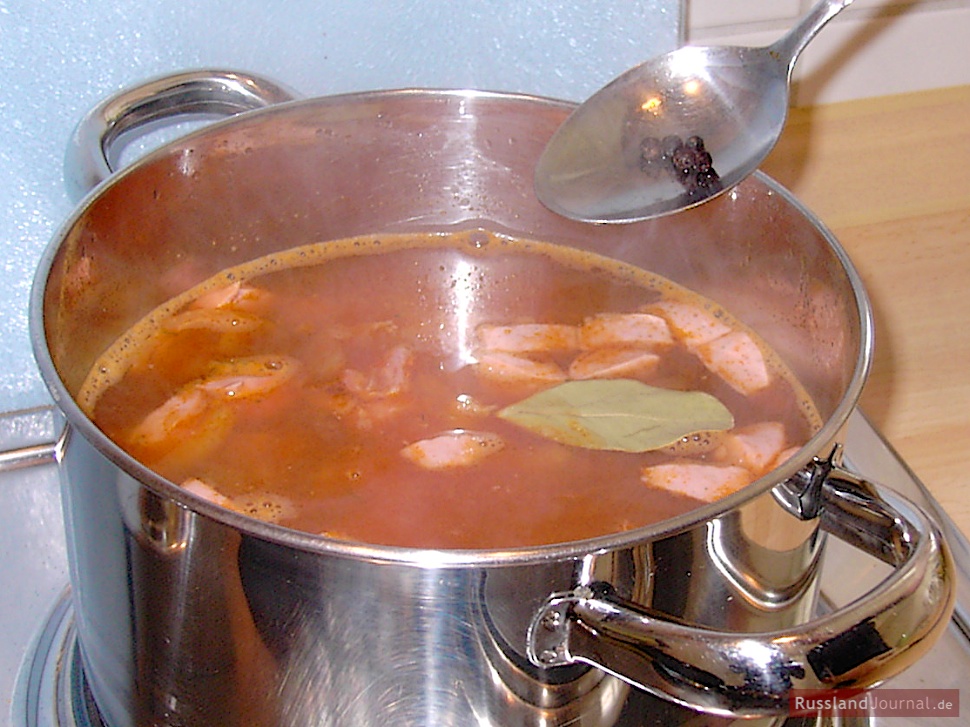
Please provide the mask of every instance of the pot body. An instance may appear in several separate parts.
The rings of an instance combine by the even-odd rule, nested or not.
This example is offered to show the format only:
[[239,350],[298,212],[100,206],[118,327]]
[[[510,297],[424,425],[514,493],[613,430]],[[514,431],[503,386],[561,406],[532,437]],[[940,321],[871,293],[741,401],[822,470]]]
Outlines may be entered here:
[[697,715],[585,664],[545,669],[530,665],[526,647],[530,622],[550,595],[584,583],[607,583],[624,598],[684,622],[741,632],[782,629],[806,621],[813,607],[821,541],[815,522],[799,522],[766,494],[715,519],[666,537],[646,538],[623,547],[535,557],[516,562],[436,563],[434,553],[413,553],[410,561],[317,552],[283,534],[273,538],[201,514],[125,472],[76,433],[65,450],[63,477],[77,628],[87,680],[106,724],[115,727],[150,725],[404,725],[640,725],[646,714],[657,724],[678,724]]
[[[476,92],[380,92],[297,102],[239,116],[178,141],[125,170],[90,195],[50,248],[38,276],[31,318],[41,371],[71,425],[63,461],[64,498],[79,640],[93,694],[110,727],[188,725],[623,725],[656,713],[656,724],[677,724],[691,714],[584,663],[544,669],[526,655],[531,620],[551,594],[602,582],[628,602],[700,627],[738,632],[773,631],[804,622],[813,610],[822,540],[817,518],[793,514],[770,490],[830,449],[859,394],[869,361],[870,327],[868,304],[852,267],[831,235],[771,180],[757,176],[710,203],[680,215],[627,226],[586,226],[543,209],[532,193],[532,168],[546,141],[571,108],[566,104],[526,97]],[[588,249],[656,272],[721,303],[778,350],[812,397],[826,424],[792,462],[737,495],[656,527],[580,543],[508,552],[427,552],[344,545],[247,520],[185,493],[130,459],[92,425],[72,398],[96,357],[133,323],[166,299],[230,265],[309,242],[384,232],[455,230],[476,227]]]

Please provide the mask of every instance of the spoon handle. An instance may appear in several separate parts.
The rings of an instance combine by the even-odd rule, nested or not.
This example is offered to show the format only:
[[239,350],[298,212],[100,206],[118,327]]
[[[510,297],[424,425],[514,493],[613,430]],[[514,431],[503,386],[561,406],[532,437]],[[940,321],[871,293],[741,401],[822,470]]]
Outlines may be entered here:
[[789,79],[794,68],[795,62],[802,51],[827,22],[853,2],[853,0],[824,0],[818,3],[785,35],[769,47],[772,54],[786,67]]

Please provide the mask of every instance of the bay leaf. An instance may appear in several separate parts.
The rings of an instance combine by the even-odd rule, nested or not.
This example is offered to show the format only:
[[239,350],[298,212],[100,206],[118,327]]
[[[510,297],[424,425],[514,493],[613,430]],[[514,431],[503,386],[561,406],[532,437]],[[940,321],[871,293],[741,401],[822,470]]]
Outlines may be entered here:
[[564,444],[592,449],[643,452],[667,446],[688,435],[702,431],[722,431],[734,427],[733,415],[717,398],[705,392],[674,390],[654,387],[632,379],[591,379],[566,382],[541,391],[498,412],[498,416],[540,435]]

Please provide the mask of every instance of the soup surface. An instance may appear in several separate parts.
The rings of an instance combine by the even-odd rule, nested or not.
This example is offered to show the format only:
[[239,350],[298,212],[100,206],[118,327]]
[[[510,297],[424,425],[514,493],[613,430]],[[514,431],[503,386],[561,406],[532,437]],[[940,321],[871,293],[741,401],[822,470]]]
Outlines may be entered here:
[[[803,392],[765,345],[718,306],[654,274],[580,251],[478,231],[456,234],[369,237],[310,245],[227,270],[160,307],[125,335],[95,365],[77,399],[99,427],[133,456],[177,484],[219,504],[284,526],[353,541],[428,548],[501,548],[562,542],[619,532],[667,519],[737,490],[776,466],[813,433],[819,420]],[[667,392],[704,392],[702,404],[725,410],[730,421],[715,428],[676,401],[644,416],[639,397],[652,402]],[[569,411],[536,402],[543,424],[536,427],[515,414],[540,391],[564,392]],[[634,446],[586,431],[605,421],[633,429]]]

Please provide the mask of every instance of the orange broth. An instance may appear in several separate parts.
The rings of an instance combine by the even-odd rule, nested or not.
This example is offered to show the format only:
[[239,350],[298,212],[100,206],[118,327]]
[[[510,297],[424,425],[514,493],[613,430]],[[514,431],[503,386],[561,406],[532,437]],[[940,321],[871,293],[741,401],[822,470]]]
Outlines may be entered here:
[[[664,299],[689,301],[741,330],[719,307],[652,273],[571,249],[475,231],[452,235],[406,235],[363,238],[310,245],[226,271],[161,307],[130,331],[95,366],[79,398],[99,427],[134,457],[167,478],[232,508],[293,528],[358,542],[429,548],[505,548],[576,540],[627,530],[670,518],[700,506],[699,499],[643,484],[643,467],[684,458],[665,449],[638,453],[593,450],[558,443],[496,416],[499,410],[551,384],[482,374],[477,331],[481,325],[552,324],[575,326],[602,312],[639,312]],[[771,373],[771,386],[744,396],[704,366],[687,347],[669,346],[655,369],[640,378],[653,386],[710,392],[731,410],[737,428],[763,421],[782,422],[787,446],[802,445],[819,423],[802,389],[760,341]],[[503,444],[470,464],[431,469],[401,455],[408,445],[449,432],[486,432]],[[527,361],[541,359],[566,370],[576,351],[553,351],[516,356]],[[724,452],[692,455],[697,461],[716,461]]]

